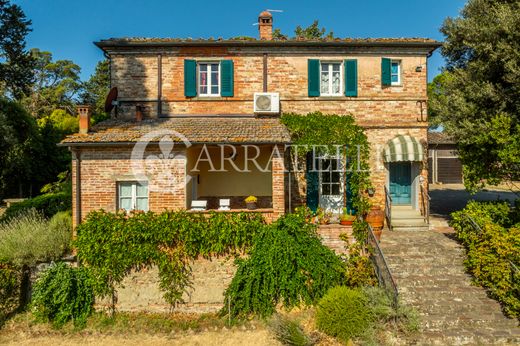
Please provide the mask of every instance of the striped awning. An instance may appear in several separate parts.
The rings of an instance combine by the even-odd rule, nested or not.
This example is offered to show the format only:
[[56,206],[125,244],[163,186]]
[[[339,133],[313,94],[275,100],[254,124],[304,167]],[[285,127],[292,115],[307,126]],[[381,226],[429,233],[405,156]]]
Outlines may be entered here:
[[400,135],[387,142],[383,152],[384,160],[386,162],[416,161],[423,161],[423,147],[417,140],[417,139],[408,135]]

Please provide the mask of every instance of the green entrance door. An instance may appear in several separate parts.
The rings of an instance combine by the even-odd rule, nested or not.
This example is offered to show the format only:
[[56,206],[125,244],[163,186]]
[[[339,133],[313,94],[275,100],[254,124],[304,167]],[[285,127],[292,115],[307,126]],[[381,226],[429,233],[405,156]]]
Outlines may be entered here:
[[389,164],[390,174],[390,185],[389,192],[392,199],[392,203],[398,205],[411,205],[411,162],[394,162]]

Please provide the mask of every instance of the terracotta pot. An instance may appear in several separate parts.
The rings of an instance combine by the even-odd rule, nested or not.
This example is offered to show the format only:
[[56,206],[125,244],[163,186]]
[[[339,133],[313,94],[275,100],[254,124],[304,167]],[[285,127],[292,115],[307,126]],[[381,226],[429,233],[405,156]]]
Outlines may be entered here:
[[384,225],[384,221],[385,215],[383,211],[380,207],[373,207],[368,213],[366,217],[366,221],[371,225],[374,231],[382,229]]
[[353,224],[353,220],[340,220],[340,224],[345,226],[349,226]]
[[257,205],[256,202],[250,202],[246,203],[246,206],[248,210],[253,210],[257,209]]
[[373,232],[375,237],[376,237],[377,241],[380,241],[381,239],[382,233],[382,229],[378,230]]

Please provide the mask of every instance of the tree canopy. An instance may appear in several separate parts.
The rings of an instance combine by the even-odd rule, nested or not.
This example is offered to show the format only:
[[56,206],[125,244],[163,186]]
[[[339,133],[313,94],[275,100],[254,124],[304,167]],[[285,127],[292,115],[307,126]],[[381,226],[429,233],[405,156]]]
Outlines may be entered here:
[[487,184],[493,185],[520,180],[520,2],[516,0],[469,0],[458,18],[447,18],[440,31],[447,37],[442,52],[447,62],[446,70],[429,85],[430,102],[429,109],[434,124],[442,124],[446,132],[456,140],[464,170],[465,185],[471,191],[475,191]]
[[[326,33],[326,29],[324,27],[320,28],[318,20],[314,20],[312,24],[305,28],[299,25],[295,28],[294,33],[294,37],[291,37],[291,39],[321,39],[325,38],[327,39],[331,39],[335,38],[334,34],[331,30],[329,33]],[[283,34],[279,28],[278,28],[273,31],[273,39],[280,39],[285,40],[289,38],[288,35]]]
[[29,91],[29,87],[33,80],[33,71],[34,61],[30,53],[26,49],[26,45],[25,38],[30,31],[31,21],[27,19],[21,8],[17,4],[12,4],[7,0],[0,0],[0,89],[3,96],[19,99]]

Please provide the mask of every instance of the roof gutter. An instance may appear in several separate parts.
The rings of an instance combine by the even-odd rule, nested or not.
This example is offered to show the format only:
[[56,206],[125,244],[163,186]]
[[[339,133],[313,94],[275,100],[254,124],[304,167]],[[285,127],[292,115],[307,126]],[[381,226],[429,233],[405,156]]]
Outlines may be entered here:
[[[67,142],[63,143],[58,143],[57,146],[62,147],[107,147],[128,146],[132,146],[142,142]],[[247,142],[242,142],[223,141],[219,142],[190,142],[191,145],[200,145],[204,144],[209,145],[229,144],[236,145],[250,144],[263,145],[286,144],[292,143],[289,141],[277,141]],[[153,142],[148,142],[149,144],[158,145],[160,141],[155,141]],[[173,142],[179,144],[183,144],[183,142]]]

